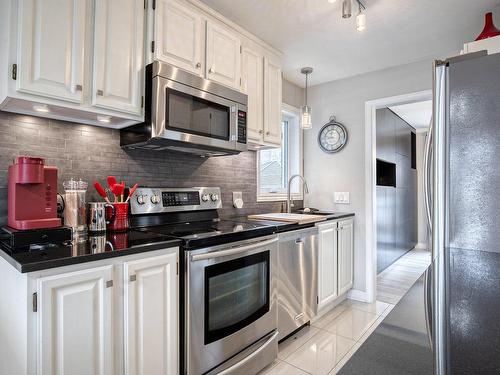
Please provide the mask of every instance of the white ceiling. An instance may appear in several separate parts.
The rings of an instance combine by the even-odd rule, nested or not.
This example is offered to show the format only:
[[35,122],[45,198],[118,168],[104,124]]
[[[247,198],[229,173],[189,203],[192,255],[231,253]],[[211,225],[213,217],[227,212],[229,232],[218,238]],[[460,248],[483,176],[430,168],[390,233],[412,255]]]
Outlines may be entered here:
[[304,87],[304,77],[299,73],[302,66],[312,66],[315,70],[309,79],[312,85],[404,64],[430,59],[447,57],[456,54],[461,48],[464,42],[473,40],[481,31],[483,26],[483,14],[495,7],[497,25],[500,25],[500,0],[363,0],[366,6],[367,27],[364,32],[357,32],[355,28],[355,7],[353,3],[353,18],[341,19],[341,0],[332,4],[325,0],[201,0],[206,4],[283,52],[285,77]]
[[427,129],[429,126],[432,114],[432,100],[426,101],[413,103],[389,107],[389,108],[405,121],[416,129]]

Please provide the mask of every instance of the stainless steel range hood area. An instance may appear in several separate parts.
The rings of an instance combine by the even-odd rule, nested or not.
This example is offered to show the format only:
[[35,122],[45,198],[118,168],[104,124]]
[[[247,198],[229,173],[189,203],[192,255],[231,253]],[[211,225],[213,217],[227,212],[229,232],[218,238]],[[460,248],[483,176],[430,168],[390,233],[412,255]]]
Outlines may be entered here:
[[247,96],[240,92],[187,72],[168,64],[156,61],[146,67],[145,100],[145,122],[121,130],[121,147],[126,148],[143,149],[156,151],[167,150],[198,155],[206,157],[236,154],[247,150]]

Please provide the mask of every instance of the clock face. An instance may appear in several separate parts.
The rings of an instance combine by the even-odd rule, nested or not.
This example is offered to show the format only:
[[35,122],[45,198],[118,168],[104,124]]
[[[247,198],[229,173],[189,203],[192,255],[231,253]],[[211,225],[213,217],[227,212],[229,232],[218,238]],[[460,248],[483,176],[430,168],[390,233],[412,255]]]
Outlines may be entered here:
[[322,150],[328,153],[332,153],[340,151],[345,145],[347,141],[347,131],[343,125],[339,123],[335,122],[328,122],[320,131],[318,137],[318,142]]

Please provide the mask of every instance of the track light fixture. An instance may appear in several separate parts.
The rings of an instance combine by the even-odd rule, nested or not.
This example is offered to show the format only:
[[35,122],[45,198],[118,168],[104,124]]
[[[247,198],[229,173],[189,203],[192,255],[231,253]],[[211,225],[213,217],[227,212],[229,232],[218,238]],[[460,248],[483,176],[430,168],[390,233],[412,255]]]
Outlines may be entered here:
[[[361,0],[342,0],[342,18],[346,19],[352,17],[352,2],[355,1],[358,5],[359,12],[356,18],[356,27],[357,31],[361,31],[365,30],[366,26],[366,16],[364,12],[366,9],[365,5],[363,4]],[[337,0],[328,0],[329,3],[333,3]]]

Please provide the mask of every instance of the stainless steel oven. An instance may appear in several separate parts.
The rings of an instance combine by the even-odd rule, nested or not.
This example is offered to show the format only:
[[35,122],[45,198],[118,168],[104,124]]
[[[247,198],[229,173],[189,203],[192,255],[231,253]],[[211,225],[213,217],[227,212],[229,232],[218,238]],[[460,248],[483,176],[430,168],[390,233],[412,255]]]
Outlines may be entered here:
[[121,146],[154,150],[162,150],[167,149],[210,156],[234,154],[247,150],[247,96],[240,92],[187,72],[168,64],[156,61],[146,67],[146,84],[145,123],[124,129],[121,133]]
[[185,275],[186,291],[185,307],[186,369],[188,374],[254,374],[273,361],[277,355],[277,279],[275,275],[277,268],[277,236],[269,236],[236,243],[186,252],[186,271]]

